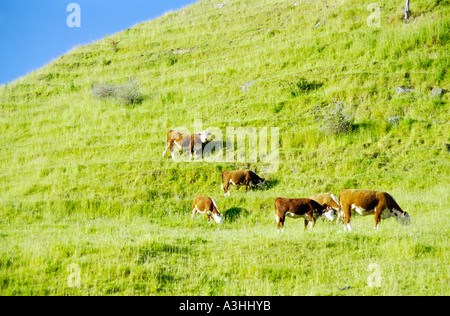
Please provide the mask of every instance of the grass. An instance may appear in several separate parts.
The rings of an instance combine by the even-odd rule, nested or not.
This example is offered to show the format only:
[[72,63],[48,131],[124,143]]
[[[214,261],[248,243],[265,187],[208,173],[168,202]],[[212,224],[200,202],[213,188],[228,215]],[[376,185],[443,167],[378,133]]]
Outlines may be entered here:
[[[272,210],[255,214],[250,211],[240,211],[242,215],[221,226],[206,224],[204,218],[191,219],[187,212],[179,212],[178,216],[154,221],[153,216],[128,218],[101,218],[79,221],[69,217],[50,225],[32,223],[25,227],[11,227],[2,238],[7,246],[2,249],[2,271],[7,272],[1,276],[5,294],[17,295],[229,295],[448,295],[448,266],[444,263],[448,254],[448,220],[433,215],[433,209],[425,208],[422,216],[416,216],[414,225],[405,230],[392,221],[385,221],[380,231],[371,229],[372,222],[366,218],[354,220],[355,233],[349,234],[333,224],[320,221],[313,231],[304,231],[302,221],[287,221],[285,233],[278,234],[272,221]],[[71,274],[67,267],[75,262],[80,268],[80,287],[68,288],[67,281]],[[372,264],[379,265],[381,287],[370,287],[367,280],[372,273],[368,268]],[[432,232],[427,226],[416,224],[421,220],[434,227]],[[27,272],[32,267],[34,273]],[[340,290],[349,286],[348,290]]]
[[[367,5],[358,1],[328,1],[326,11],[319,2],[234,1],[219,9],[218,2],[205,0],[72,51],[39,70],[0,88],[0,295],[440,295],[448,295],[449,159],[449,93],[431,99],[431,89],[438,87],[449,90],[449,10],[443,1],[428,0],[410,5],[413,15],[406,25],[398,1],[381,1],[381,28],[367,27]],[[241,188],[226,199],[220,189],[220,174],[225,169],[250,168],[260,172],[262,163],[188,162],[174,163],[169,157],[162,158],[167,130],[183,126],[193,131],[195,119],[202,119],[203,128],[218,127],[226,137],[226,127],[278,127],[280,131],[280,163],[277,172],[263,175],[271,182],[269,188],[244,194]],[[287,220],[285,234],[277,234],[272,201],[278,196],[302,198],[321,191],[337,194],[343,188],[377,189],[390,192],[413,219],[413,225],[405,229],[392,220],[382,221],[380,230],[373,230],[373,218],[353,217],[353,233],[345,233],[340,225],[319,222],[313,231],[304,231],[302,221]],[[227,219],[222,226],[208,225],[203,217],[190,218],[191,198],[199,193],[212,196]],[[139,101],[130,106],[113,98],[97,99],[92,92],[96,83],[114,87],[129,86],[131,77],[139,85]],[[328,133],[322,129],[335,108],[334,100],[342,100],[342,111],[352,118],[351,129],[343,133]],[[381,278],[381,287],[370,287],[368,280],[376,271]],[[79,270],[81,287],[70,287],[68,282]],[[416,92],[396,94],[395,87],[409,87]],[[397,124],[388,123],[389,117],[400,116]]]

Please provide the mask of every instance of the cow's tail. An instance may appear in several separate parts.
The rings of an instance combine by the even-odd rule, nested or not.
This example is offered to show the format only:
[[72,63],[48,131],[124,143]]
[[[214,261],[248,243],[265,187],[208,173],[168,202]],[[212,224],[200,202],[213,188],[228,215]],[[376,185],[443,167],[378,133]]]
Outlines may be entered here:
[[195,138],[195,134],[193,133],[191,133],[190,138],[190,154],[192,155],[194,154]]
[[224,186],[224,172],[222,172],[222,177],[221,186],[221,190],[223,190]]
[[343,208],[341,201],[342,201],[341,198],[341,194],[339,193],[338,201],[337,205],[338,203],[338,209],[337,213],[336,224],[338,223],[342,216],[342,221],[344,224],[344,217],[343,219],[344,215]]

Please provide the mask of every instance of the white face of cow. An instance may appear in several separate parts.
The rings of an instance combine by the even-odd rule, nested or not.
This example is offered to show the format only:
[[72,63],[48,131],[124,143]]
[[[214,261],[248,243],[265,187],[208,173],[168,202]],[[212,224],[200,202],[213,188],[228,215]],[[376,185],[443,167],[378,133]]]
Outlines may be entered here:
[[223,220],[223,216],[218,210],[218,209],[217,205],[213,199],[211,199],[212,202],[215,208],[215,210],[214,211],[209,213],[218,224],[222,224]]
[[200,134],[201,139],[202,143],[204,143],[211,140],[211,133],[206,131],[202,131]]
[[381,218],[385,219],[393,217],[397,220],[398,223],[404,226],[410,225],[411,223],[409,214],[407,212],[403,213],[403,212],[398,210],[394,208],[395,209],[389,210],[387,209],[382,212],[381,217]]
[[261,188],[265,188],[265,178],[262,178],[260,182],[257,183],[257,186]]
[[410,225],[411,223],[409,214],[406,211],[404,214],[400,212],[399,213],[397,217],[396,215],[397,222],[404,226]]
[[325,211],[322,215],[322,217],[323,217],[329,220],[329,221],[333,221],[335,219],[334,215],[334,211],[331,207],[327,207]]
[[221,224],[223,223],[223,216],[222,214],[218,215],[214,213],[212,213],[212,216],[216,222],[216,223]]

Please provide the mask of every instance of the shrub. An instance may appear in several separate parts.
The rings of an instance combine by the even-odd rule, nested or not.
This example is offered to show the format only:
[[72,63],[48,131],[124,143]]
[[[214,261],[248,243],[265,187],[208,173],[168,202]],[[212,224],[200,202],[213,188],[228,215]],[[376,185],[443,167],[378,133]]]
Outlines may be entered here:
[[123,105],[134,105],[135,103],[139,103],[141,102],[143,98],[139,90],[140,90],[138,82],[134,80],[130,80],[125,84],[117,87],[116,91],[115,96],[119,103]]
[[140,92],[139,85],[137,81],[133,79],[129,79],[128,82],[122,85],[95,84],[92,89],[92,93],[95,98],[101,99],[114,98],[119,104],[124,105],[133,105],[142,102],[143,98]]
[[304,78],[300,78],[298,81],[289,83],[289,90],[292,97],[296,97],[300,95],[317,89],[323,86],[323,83],[321,83],[314,81],[308,81]]
[[172,66],[178,62],[178,57],[177,59],[176,55],[171,52],[166,56],[166,63],[168,67]]
[[92,93],[95,98],[104,99],[114,96],[116,88],[116,87],[112,85],[100,84],[94,84],[93,88],[92,89]]
[[119,49],[118,47],[119,41],[115,41],[115,40],[109,38],[108,40],[107,38],[107,41],[109,45],[111,52],[116,53]]
[[347,133],[351,131],[353,127],[353,116],[344,110],[344,106],[342,101],[334,101],[335,108],[330,112],[325,114],[323,118],[323,123],[322,130],[326,132],[326,133],[330,133],[336,135],[343,134]]

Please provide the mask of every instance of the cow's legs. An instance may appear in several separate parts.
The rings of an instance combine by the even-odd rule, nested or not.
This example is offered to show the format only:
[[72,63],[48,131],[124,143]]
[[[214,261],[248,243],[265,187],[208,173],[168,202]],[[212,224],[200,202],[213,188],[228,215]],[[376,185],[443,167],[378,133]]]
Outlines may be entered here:
[[196,214],[197,214],[198,210],[196,205],[194,204],[193,206],[191,218],[192,217],[193,219]]
[[337,216],[336,223],[337,225],[340,219],[342,223],[344,223],[343,216],[343,210],[342,212],[340,208],[337,212]]
[[190,159],[191,161],[194,153],[195,140],[195,136],[193,132],[191,135],[190,133],[190,144],[189,149],[190,155]]
[[[175,154],[174,150],[178,150],[178,151],[183,147],[181,146],[174,140],[172,140],[170,144],[170,148],[169,146],[171,152],[171,156],[174,161],[175,159]],[[175,144],[176,146],[176,147],[174,146]]]
[[167,151],[170,146],[170,145],[169,141],[166,145],[165,149],[162,155],[164,157]]
[[164,157],[168,149],[170,149],[171,155],[173,160],[174,158],[174,156],[173,147],[175,143],[175,141],[173,140],[168,140],[164,151],[162,155]]
[[378,229],[381,219],[381,215],[383,211],[386,207],[383,203],[379,203],[376,207],[374,211],[374,228],[377,229]]
[[171,141],[170,144],[168,144],[171,154],[171,156],[173,160],[175,159],[174,148],[174,141]]
[[223,188],[224,190],[224,195],[227,196],[227,195],[230,196],[229,187],[229,183],[225,183]]
[[344,226],[344,230],[347,230],[351,232],[352,228],[351,227],[350,221],[351,215],[351,207],[346,205],[345,207],[342,207],[343,214]]
[[277,213],[279,212],[276,212],[276,218],[278,230],[278,232],[283,231],[284,231],[284,227],[285,215],[283,214],[281,215]]
[[[197,151],[194,151],[194,159],[197,160],[198,159],[198,155]],[[191,153],[191,157],[192,159],[192,155]]]
[[308,224],[311,224],[311,228],[313,228],[315,224],[315,220],[314,217],[313,217],[308,214],[306,214],[305,223],[304,221],[305,227],[305,231],[307,228]]

